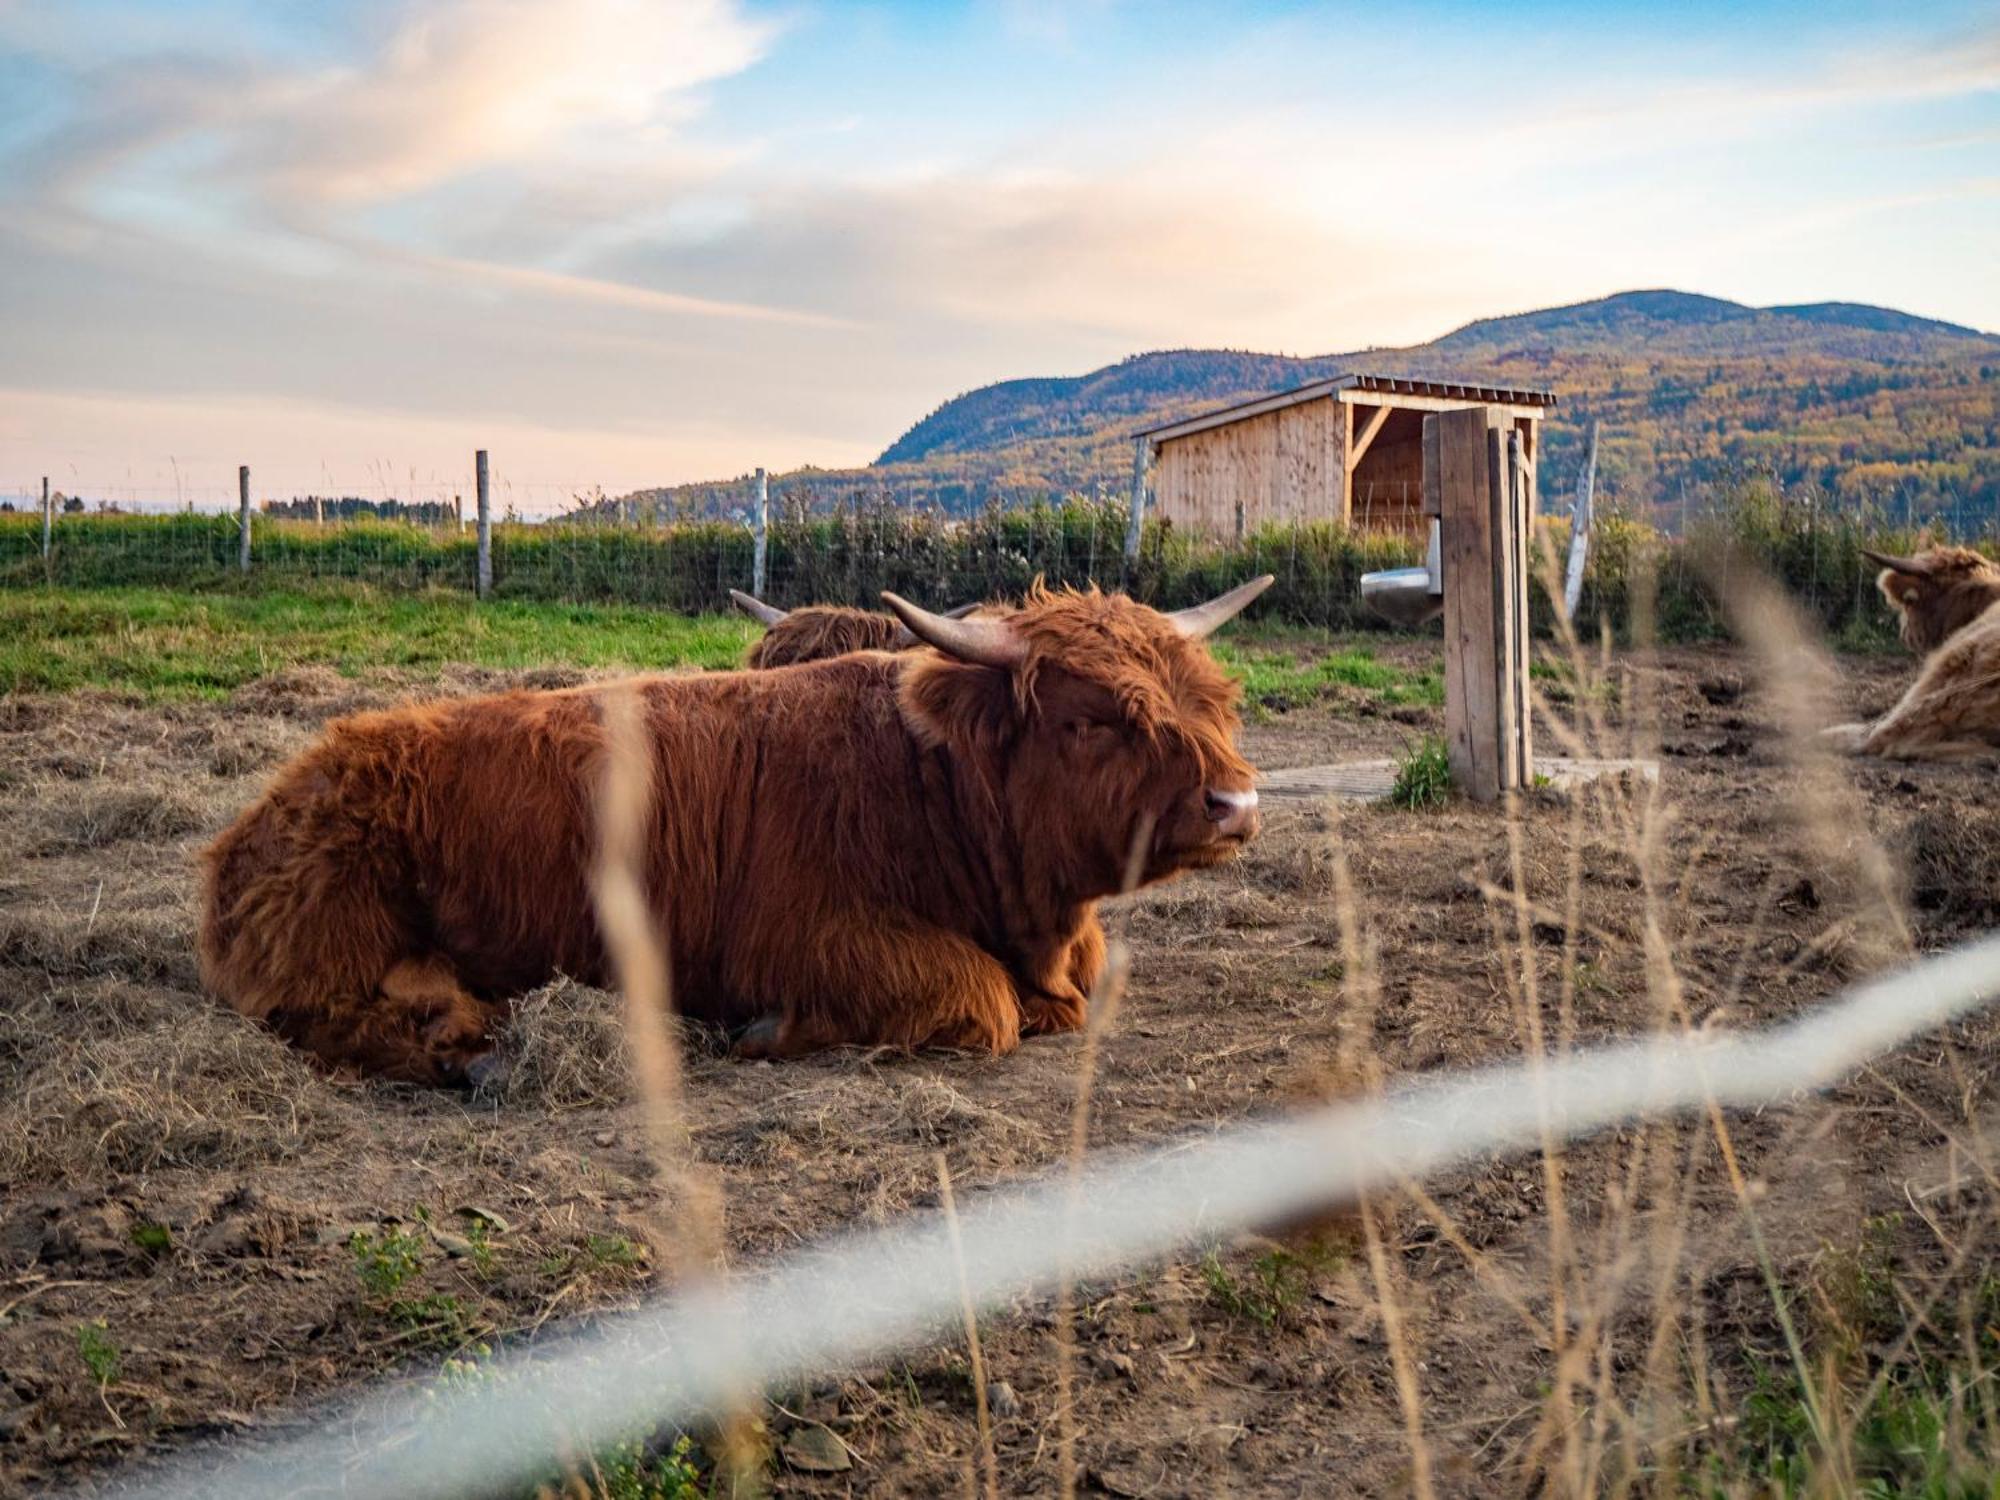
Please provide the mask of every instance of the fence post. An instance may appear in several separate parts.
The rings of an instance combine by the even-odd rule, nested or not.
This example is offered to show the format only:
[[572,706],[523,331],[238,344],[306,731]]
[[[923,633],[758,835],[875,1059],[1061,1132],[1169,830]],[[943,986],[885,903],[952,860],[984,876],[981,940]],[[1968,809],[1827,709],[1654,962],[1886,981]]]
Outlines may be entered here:
[[1131,498],[1124,552],[1125,567],[1128,583],[1136,572],[1141,542],[1146,496],[1148,471],[1151,455],[1151,444],[1145,436],[1134,439],[1134,457]]
[[489,596],[492,582],[491,536],[489,463],[487,450],[476,450],[476,534],[477,557],[476,594],[481,601]]
[[760,599],[766,596],[767,578],[768,483],[766,471],[761,465],[755,472],[755,491],[753,533],[753,562],[752,595]]
[[239,465],[239,569],[246,573],[250,570],[251,554],[250,472],[247,465]]
[[49,481],[48,476],[42,476],[41,506],[42,510],[42,555],[46,564],[50,555],[52,546],[52,523],[53,515]]

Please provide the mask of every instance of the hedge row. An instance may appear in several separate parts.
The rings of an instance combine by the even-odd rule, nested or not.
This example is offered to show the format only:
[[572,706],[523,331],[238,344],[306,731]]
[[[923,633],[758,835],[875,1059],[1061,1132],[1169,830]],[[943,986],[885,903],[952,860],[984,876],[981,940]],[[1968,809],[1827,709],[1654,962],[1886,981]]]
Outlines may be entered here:
[[[818,601],[871,605],[886,588],[935,605],[1018,593],[1039,576],[1054,584],[1119,586],[1163,607],[1179,607],[1267,570],[1278,578],[1261,611],[1302,624],[1345,630],[1378,627],[1358,598],[1362,573],[1421,560],[1415,540],[1321,523],[1266,527],[1231,545],[1205,542],[1149,522],[1137,566],[1128,573],[1122,555],[1126,515],[1121,504],[1077,504],[992,512],[963,522],[886,508],[773,521],[769,535],[767,594],[779,605]],[[0,585],[265,587],[331,579],[390,589],[473,589],[477,556],[472,533],[369,519],[326,525],[257,516],[253,521],[251,573],[240,574],[235,517],[182,514],[167,516],[71,515],[55,519],[51,553],[43,558],[39,516],[0,514]],[[1604,619],[1623,630],[1638,590],[1651,586],[1660,634],[1671,640],[1724,634],[1723,597],[1732,574],[1752,565],[1773,574],[1834,636],[1852,640],[1887,638],[1887,617],[1873,595],[1874,570],[1858,549],[1909,550],[1923,543],[1858,511],[1836,514],[1752,489],[1728,498],[1676,540],[1616,513],[1599,519],[1579,617],[1590,632]],[[595,524],[499,525],[493,532],[495,594],[518,599],[631,602],[691,613],[726,609],[728,589],[751,587],[752,539],[741,525],[716,520],[634,528]],[[1547,556],[1559,560],[1566,546],[1564,523],[1546,522]],[[1537,618],[1546,625],[1549,603],[1537,590]]]

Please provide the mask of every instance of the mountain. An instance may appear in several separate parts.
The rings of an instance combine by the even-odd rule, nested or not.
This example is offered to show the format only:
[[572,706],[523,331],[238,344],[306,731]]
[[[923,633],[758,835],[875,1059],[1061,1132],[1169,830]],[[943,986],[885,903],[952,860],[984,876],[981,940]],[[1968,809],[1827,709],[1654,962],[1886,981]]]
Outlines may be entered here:
[[[1006,380],[948,400],[901,435],[865,470],[803,472],[776,478],[777,493],[822,501],[880,494],[954,510],[1099,489],[1120,495],[1128,481],[1133,430],[1350,370],[1554,389],[1561,403],[1544,436],[1543,494],[1568,493],[1588,421],[1601,422],[1599,486],[1608,498],[1637,506],[1671,507],[1708,484],[1748,473],[1768,474],[1788,485],[1817,484],[1841,501],[1873,500],[1924,514],[1951,505],[1962,517],[2000,515],[2000,336],[1879,306],[1836,302],[1760,307],[1663,288],[1632,291],[1577,304],[1473,321],[1428,344],[1299,358],[1233,350],[1170,350],[1137,355],[1082,376]],[[646,493],[702,508],[740,500],[740,483]]]

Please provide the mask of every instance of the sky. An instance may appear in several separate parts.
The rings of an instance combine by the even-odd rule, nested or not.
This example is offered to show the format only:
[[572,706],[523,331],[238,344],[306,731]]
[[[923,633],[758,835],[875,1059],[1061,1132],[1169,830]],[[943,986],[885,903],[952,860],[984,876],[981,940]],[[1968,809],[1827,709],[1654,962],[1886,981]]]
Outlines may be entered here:
[[0,488],[219,503],[247,462],[258,494],[338,493],[423,498],[469,488],[473,449],[487,447],[506,502],[543,511],[585,492],[868,460],[942,400],[995,379],[1083,372],[1147,348],[1203,346],[1314,354],[1424,341],[1471,319],[1660,285],[1759,303],[1851,299],[2000,330],[2000,12],[1985,4],[1710,3],[1139,4],[1102,0],[847,4],[821,0],[0,0]]

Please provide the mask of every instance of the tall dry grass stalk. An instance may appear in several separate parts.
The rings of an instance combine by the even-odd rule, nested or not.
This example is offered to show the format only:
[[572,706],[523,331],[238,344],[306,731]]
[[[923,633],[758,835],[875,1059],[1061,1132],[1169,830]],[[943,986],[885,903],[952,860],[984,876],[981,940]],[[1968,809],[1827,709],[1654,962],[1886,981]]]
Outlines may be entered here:
[[987,1379],[979,1333],[977,1312],[966,1276],[963,1243],[947,1159],[941,1150],[935,1157],[941,1205],[948,1230],[959,1281],[963,1325],[968,1347],[968,1356],[974,1387],[982,1489],[986,1500],[998,1500],[997,1461],[992,1430]]
[[[694,1165],[684,1103],[680,1043],[670,1023],[674,1005],[669,952],[646,888],[645,853],[652,842],[655,818],[655,752],[646,723],[643,688],[629,681],[606,688],[599,699],[605,735],[604,766],[596,797],[598,851],[590,883],[600,929],[623,1000],[629,1051],[650,1154],[663,1191],[663,1207],[650,1214],[652,1231],[677,1288],[726,1274],[723,1199],[717,1183]],[[761,1492],[762,1446],[756,1436],[750,1391],[734,1399],[720,1425],[721,1467],[728,1470],[730,1495]]]
[[[1081,1185],[1083,1164],[1087,1153],[1092,1104],[1100,1051],[1124,995],[1130,971],[1130,899],[1118,910],[1116,928],[1107,937],[1105,960],[1089,998],[1086,1026],[1077,1069],[1066,1165],[1069,1200],[1073,1212]],[[1057,1348],[1058,1493],[1066,1500],[1073,1500],[1076,1482],[1076,1462],[1074,1278],[1067,1252],[1059,1282],[1055,1328]],[[1121,896],[1128,899],[1141,883],[1145,858],[1154,833],[1153,819],[1142,816],[1136,827],[1123,878]]]
[[620,683],[606,689],[600,699],[606,742],[604,769],[597,796],[598,856],[592,870],[592,896],[613,973],[622,996],[634,1077],[654,1164],[674,1210],[656,1217],[669,1269],[680,1283],[720,1270],[724,1244],[721,1199],[711,1180],[691,1166],[679,1043],[670,1024],[673,1000],[669,957],[645,886],[644,861],[654,823],[654,751],[645,725],[643,693],[634,683]]

